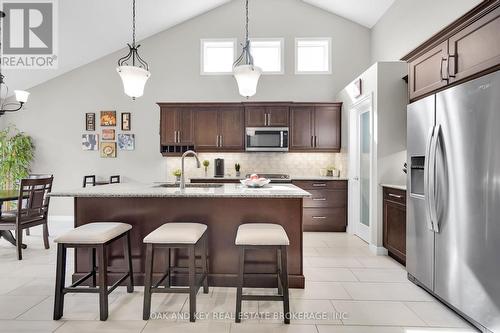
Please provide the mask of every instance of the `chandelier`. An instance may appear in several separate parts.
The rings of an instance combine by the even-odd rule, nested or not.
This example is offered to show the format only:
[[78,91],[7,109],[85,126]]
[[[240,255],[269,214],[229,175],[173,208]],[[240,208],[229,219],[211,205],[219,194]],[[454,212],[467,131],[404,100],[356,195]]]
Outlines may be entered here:
[[243,47],[242,52],[238,59],[233,63],[233,73],[238,85],[240,95],[248,98],[255,95],[259,79],[262,73],[262,69],[254,65],[254,61],[250,50],[249,27],[249,19],[248,0],[246,0],[246,7],[245,5],[246,13],[245,36],[245,42],[241,44]]
[[129,48],[129,53],[118,60],[118,65],[117,70],[122,80],[125,94],[131,97],[134,99],[143,95],[145,84],[151,75],[149,71],[149,66],[140,56],[138,52],[140,45],[136,45],[136,9],[135,0],[133,0],[133,17],[132,44],[127,44]]
[[[7,103],[7,99],[9,95],[9,89],[5,82],[5,76],[1,72],[1,53],[0,56],[0,116],[8,112],[14,112],[20,110],[27,101],[30,93],[25,91],[17,90],[14,91],[16,100],[18,102],[11,102]],[[5,17],[6,14],[2,11],[0,11],[0,20]],[[1,21],[0,23],[0,37],[1,35]],[[0,53],[1,51],[1,39],[0,41]]]

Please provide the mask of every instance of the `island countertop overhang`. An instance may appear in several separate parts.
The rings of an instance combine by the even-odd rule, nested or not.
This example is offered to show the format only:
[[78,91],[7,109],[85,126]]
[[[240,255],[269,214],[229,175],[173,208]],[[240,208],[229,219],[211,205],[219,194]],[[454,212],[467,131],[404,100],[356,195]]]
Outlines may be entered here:
[[302,198],[311,197],[310,193],[292,184],[270,184],[263,188],[248,188],[240,184],[219,184],[223,186],[208,188],[188,188],[181,190],[177,187],[169,188],[161,187],[159,183],[121,183],[117,184],[102,185],[76,189],[62,190],[57,190],[50,193],[50,197],[66,197],[109,198],[192,198],[296,198]]

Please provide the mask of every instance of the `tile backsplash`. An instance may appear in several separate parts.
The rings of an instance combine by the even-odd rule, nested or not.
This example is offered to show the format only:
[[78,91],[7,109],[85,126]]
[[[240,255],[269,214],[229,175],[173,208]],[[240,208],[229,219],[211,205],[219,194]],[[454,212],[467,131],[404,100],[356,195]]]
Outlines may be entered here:
[[[347,177],[347,153],[199,153],[200,161],[209,160],[210,164],[207,174],[210,177],[214,175],[214,158],[223,158],[225,166],[225,176],[235,176],[235,171],[234,166],[238,162],[241,166],[241,175],[254,172],[269,173],[285,173],[295,176],[315,176],[320,175],[320,169],[325,168],[331,165],[340,170],[340,177]],[[185,159],[185,171],[188,178],[195,177],[205,177],[204,166],[197,170],[195,160],[191,157]],[[174,181],[173,171],[180,168],[180,157],[167,157],[165,162],[168,181]]]

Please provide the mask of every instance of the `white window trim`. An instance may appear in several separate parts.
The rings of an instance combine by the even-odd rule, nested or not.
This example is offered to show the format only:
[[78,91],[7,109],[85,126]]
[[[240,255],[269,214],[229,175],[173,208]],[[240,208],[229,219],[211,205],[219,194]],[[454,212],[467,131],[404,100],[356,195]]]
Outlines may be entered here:
[[[299,38],[295,38],[295,75],[327,75],[332,74],[332,37],[301,37]],[[305,41],[324,40],[328,40],[328,71],[298,71],[298,41]]]
[[280,63],[281,67],[280,71],[266,71],[268,72],[263,71],[261,75],[284,75],[285,73],[285,39],[283,38],[250,38],[251,42],[255,41],[257,42],[262,41],[266,42],[267,41],[280,41],[281,48],[280,52],[281,60],[280,58],[281,65]]
[[205,72],[204,69],[204,42],[232,42],[233,44],[233,62],[236,60],[237,48],[238,47],[237,38],[209,38],[205,39],[200,39],[200,75],[203,76],[212,76],[229,75],[233,75],[233,72]]

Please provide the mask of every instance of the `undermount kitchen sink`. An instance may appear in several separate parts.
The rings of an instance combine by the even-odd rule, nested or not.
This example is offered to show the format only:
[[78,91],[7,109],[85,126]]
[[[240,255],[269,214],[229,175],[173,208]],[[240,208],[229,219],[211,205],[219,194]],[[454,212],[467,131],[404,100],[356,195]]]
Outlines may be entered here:
[[[223,186],[224,184],[204,183],[197,183],[195,184],[186,184],[186,188],[219,188]],[[181,185],[177,184],[170,183],[166,184],[161,184],[156,187],[173,188],[177,188]]]

